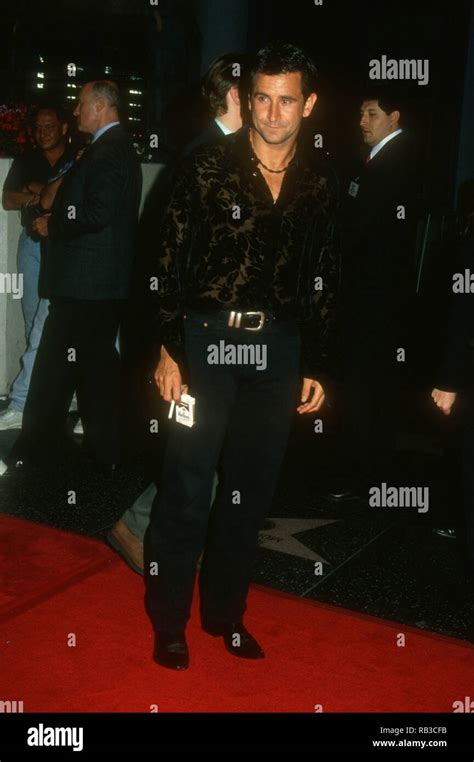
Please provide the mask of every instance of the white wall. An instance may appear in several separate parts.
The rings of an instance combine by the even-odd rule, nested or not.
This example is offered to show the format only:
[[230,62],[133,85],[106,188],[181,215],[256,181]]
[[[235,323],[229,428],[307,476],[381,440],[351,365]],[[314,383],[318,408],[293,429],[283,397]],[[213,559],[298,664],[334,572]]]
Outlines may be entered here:
[[[24,327],[20,299],[14,299],[12,294],[2,292],[0,277],[0,395],[7,395],[11,384],[18,372],[20,367],[19,362],[25,347],[24,334]],[[19,212],[5,211],[0,207],[0,275],[17,273],[17,245],[21,229]],[[143,164],[143,188],[141,210],[147,195],[162,165],[154,164]],[[0,190],[3,186],[4,181],[13,159],[0,159]]]
[[[0,293],[0,394],[7,394],[10,383],[15,376],[19,367],[18,361],[24,348],[24,327],[20,299],[14,299],[12,293]],[[17,244],[21,229],[19,212],[7,212],[0,208],[0,274],[12,274],[17,272]],[[0,159],[0,187],[2,187],[7,173],[12,163],[12,159]]]

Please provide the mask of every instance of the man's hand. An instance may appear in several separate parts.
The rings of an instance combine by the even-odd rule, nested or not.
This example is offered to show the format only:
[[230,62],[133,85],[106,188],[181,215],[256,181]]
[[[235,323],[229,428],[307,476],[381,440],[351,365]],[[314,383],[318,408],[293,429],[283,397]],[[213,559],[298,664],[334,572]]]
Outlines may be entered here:
[[171,357],[163,345],[160,354],[160,360],[154,374],[155,382],[163,399],[168,402],[174,401],[178,403],[181,401],[181,393],[187,392],[188,388],[186,385],[182,385],[181,373],[177,364]]
[[45,186],[44,184],[36,181],[32,181],[32,182],[26,184],[23,189],[24,192],[28,192],[34,195],[38,195],[38,197]]
[[448,392],[440,390],[435,388],[432,392],[431,396],[437,406],[446,416],[450,414],[457,397],[457,393],[453,392]]
[[32,227],[35,232],[42,237],[47,237],[49,233],[48,229],[49,219],[51,215],[50,214],[39,217],[32,222]]
[[300,414],[312,413],[318,411],[324,403],[325,399],[325,394],[321,385],[315,380],[304,378],[303,381],[301,400],[302,404],[298,406],[297,411]]

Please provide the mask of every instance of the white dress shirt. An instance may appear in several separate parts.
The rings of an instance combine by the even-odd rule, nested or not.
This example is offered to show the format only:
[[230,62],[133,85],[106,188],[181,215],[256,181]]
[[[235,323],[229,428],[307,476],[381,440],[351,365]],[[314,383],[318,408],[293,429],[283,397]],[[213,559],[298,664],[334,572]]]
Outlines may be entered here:
[[217,118],[215,118],[215,122],[224,134],[224,135],[228,135],[232,133],[232,130],[231,130],[227,127]]
[[377,153],[382,149],[385,144],[401,133],[402,133],[402,129],[398,129],[387,136],[381,141],[372,148],[370,154],[370,160],[372,160]]

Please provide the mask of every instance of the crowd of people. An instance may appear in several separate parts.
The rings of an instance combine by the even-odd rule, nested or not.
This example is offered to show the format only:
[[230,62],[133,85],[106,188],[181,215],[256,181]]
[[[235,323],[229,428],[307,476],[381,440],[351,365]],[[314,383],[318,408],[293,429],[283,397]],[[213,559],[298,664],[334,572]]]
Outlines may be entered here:
[[[147,610],[155,632],[154,660],[162,666],[182,670],[190,664],[185,633],[198,566],[202,626],[210,635],[222,637],[229,652],[241,658],[260,659],[265,652],[243,623],[259,531],[269,513],[294,414],[319,418],[335,376],[342,378],[341,419],[337,481],[331,494],[337,499],[349,493],[365,497],[374,485],[404,485],[396,457],[396,437],[403,411],[401,391],[416,280],[415,241],[418,217],[416,146],[405,124],[403,107],[390,92],[372,91],[361,96],[359,128],[366,155],[349,183],[341,183],[327,155],[306,126],[318,105],[318,73],[312,59],[297,46],[274,42],[251,59],[233,52],[216,59],[202,80],[211,118],[208,127],[184,150],[173,170],[155,238],[149,241],[153,260],[149,296],[156,387],[163,399],[189,414],[189,395],[194,401],[195,420],[172,423],[159,475],[111,529],[107,539],[135,571],[145,576]],[[19,267],[25,282],[23,305],[27,348],[0,422],[0,429],[21,428],[6,474],[60,461],[71,446],[65,423],[75,395],[85,441],[98,472],[111,475],[120,463],[120,326],[130,295],[142,185],[141,166],[122,122],[118,84],[103,80],[84,84],[74,113],[79,131],[91,137],[85,149],[74,155],[67,142],[67,118],[60,109],[46,104],[34,110],[32,124],[37,150],[14,161],[3,189],[3,208],[21,211],[23,229],[19,243]],[[433,378],[433,401],[447,415],[468,378],[470,331],[469,307],[462,298],[454,314],[438,378]],[[466,438],[466,515],[473,493],[470,457],[474,436]],[[221,347],[220,362],[209,362],[212,347]],[[266,356],[264,365],[251,362],[254,356]]]

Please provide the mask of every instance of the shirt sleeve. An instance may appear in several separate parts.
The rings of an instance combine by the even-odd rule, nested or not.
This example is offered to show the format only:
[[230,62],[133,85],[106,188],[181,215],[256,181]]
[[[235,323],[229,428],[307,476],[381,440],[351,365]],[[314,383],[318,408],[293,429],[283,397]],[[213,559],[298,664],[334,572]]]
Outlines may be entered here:
[[171,357],[178,364],[183,380],[188,374],[184,343],[184,311],[186,272],[192,247],[193,235],[197,219],[195,212],[199,195],[193,158],[184,161],[176,170],[171,197],[163,216],[159,236],[159,244],[155,275],[158,279],[158,288],[151,292],[152,306],[152,327],[155,353],[158,357],[160,346],[164,345]]
[[3,187],[3,192],[20,192],[25,184],[33,178],[28,177],[27,166],[23,157],[16,157],[14,160],[5,179]]
[[308,234],[303,268],[301,276],[300,325],[302,348],[301,372],[304,377],[316,380],[324,386],[335,376],[337,357],[337,336],[341,272],[341,256],[337,221],[339,200],[338,184],[335,178],[327,177],[323,185],[320,196],[320,203],[316,209],[312,224]]
[[[452,392],[461,392],[472,386],[472,374],[474,350],[474,293],[453,293],[451,299],[451,309],[440,344],[443,348],[440,363],[435,375],[435,387],[443,391]],[[474,264],[474,239],[470,238],[462,243],[458,266],[458,272],[464,273],[465,269],[472,273]]]

